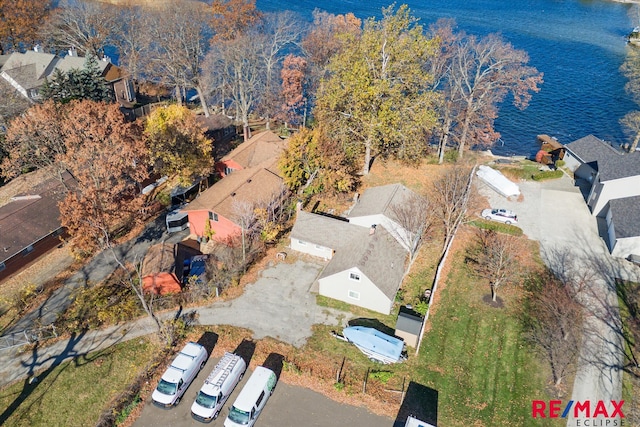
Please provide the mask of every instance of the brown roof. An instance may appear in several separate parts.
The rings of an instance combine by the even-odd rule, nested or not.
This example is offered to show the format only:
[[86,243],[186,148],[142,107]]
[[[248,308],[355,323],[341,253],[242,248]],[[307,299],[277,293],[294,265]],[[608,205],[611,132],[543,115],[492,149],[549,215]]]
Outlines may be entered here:
[[141,272],[143,277],[146,276],[161,273],[175,273],[176,261],[175,247],[174,244],[165,242],[150,247],[144,259]]
[[268,161],[275,161],[286,147],[286,140],[281,139],[279,136],[270,131],[266,131],[255,135],[247,141],[241,144],[221,159],[221,161],[230,160],[234,161],[244,168],[251,168]]
[[[62,183],[56,178],[51,178],[31,188],[28,194],[14,196],[11,202],[0,208],[0,262],[3,262],[17,254],[29,246],[35,243],[61,228],[60,216],[58,202],[65,198],[65,189]],[[63,178],[67,186],[74,187],[76,181],[66,172]]]
[[275,166],[275,162],[266,162],[257,167],[235,171],[219,181],[182,209],[184,211],[206,210],[213,211],[229,219],[233,217],[235,203],[240,202],[257,203],[267,200],[283,186],[283,179],[272,171]]

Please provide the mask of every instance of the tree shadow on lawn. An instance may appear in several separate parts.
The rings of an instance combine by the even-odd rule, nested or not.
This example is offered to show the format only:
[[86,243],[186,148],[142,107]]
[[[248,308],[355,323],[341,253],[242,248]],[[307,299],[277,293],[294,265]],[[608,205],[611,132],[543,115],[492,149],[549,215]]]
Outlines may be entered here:
[[[45,379],[51,375],[58,366],[67,360],[72,359],[76,367],[89,363],[100,357],[102,357],[112,351],[113,346],[121,340],[118,340],[102,351],[95,351],[108,337],[92,346],[92,348],[85,351],[78,351],[74,348],[82,340],[87,331],[82,331],[80,334],[72,334],[67,341],[65,348],[57,354],[42,359],[40,355],[40,343],[37,341],[31,351],[31,356],[29,361],[21,362],[21,365],[28,368],[22,389],[11,404],[0,414],[0,425],[4,424],[21,406],[33,393],[41,387]],[[50,388],[55,381],[64,370],[60,370],[56,375],[52,382],[46,387]],[[48,368],[36,375],[39,368],[47,365],[50,364]],[[90,357],[85,357],[91,352],[96,352]],[[38,399],[29,405],[40,403]],[[43,351],[46,355],[46,348],[42,348]],[[46,392],[46,388],[42,392]]]

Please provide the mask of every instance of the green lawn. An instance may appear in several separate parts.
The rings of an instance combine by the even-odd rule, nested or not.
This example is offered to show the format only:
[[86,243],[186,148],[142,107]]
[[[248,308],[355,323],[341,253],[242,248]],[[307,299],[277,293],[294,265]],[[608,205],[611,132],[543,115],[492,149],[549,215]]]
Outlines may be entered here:
[[[413,380],[438,391],[438,425],[449,426],[483,425],[488,426],[517,426],[540,425],[531,418],[531,400],[536,399],[550,399],[544,389],[547,376],[547,368],[537,361],[531,350],[521,338],[521,328],[515,316],[516,297],[503,292],[505,308],[493,308],[483,302],[482,297],[489,292],[489,288],[469,275],[459,253],[443,291],[435,314],[430,319],[430,330],[425,336],[414,371]],[[545,425],[555,425],[549,420],[545,420]]]
[[157,350],[147,339],[135,339],[89,355],[66,362],[41,374],[37,383],[31,385],[20,382],[0,390],[0,423],[6,427],[15,426],[88,426],[95,425],[101,413],[111,401],[129,385],[153,357]]

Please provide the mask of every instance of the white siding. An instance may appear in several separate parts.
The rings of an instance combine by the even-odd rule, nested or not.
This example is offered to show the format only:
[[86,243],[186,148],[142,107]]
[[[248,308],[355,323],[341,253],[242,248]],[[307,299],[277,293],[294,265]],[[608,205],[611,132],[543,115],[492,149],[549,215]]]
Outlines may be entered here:
[[291,237],[291,248],[299,252],[318,257],[328,260],[333,257],[333,250],[329,248],[309,242],[304,241]]
[[[357,268],[352,268],[321,279],[319,281],[319,294],[328,297],[385,314],[389,314],[391,310],[393,301],[388,298],[375,284]],[[349,291],[359,293],[360,299],[349,298]],[[357,273],[361,280],[357,281],[350,279],[350,273]]]
[[640,196],[640,176],[634,176],[625,178],[603,182],[604,185],[598,198],[598,200],[591,213],[596,216],[602,215],[602,211],[608,202],[613,199],[623,198],[635,196]]
[[572,171],[573,172],[583,163],[569,151],[567,150],[563,159],[565,162],[566,167]]
[[636,237],[618,239],[616,242],[612,252],[612,256],[620,258],[625,258],[632,254],[640,255],[640,236]]

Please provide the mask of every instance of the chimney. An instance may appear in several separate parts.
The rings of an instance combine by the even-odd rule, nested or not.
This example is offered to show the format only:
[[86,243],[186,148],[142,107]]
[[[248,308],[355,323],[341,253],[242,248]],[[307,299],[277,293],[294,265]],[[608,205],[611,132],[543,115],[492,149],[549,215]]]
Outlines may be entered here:
[[369,235],[374,235],[376,230],[377,225],[376,224],[372,224],[370,228]]
[[68,51],[68,55],[71,57],[77,57],[77,51],[75,47],[73,45]]
[[296,212],[300,212],[302,210],[302,206],[303,204],[301,199],[298,199],[296,205]]

